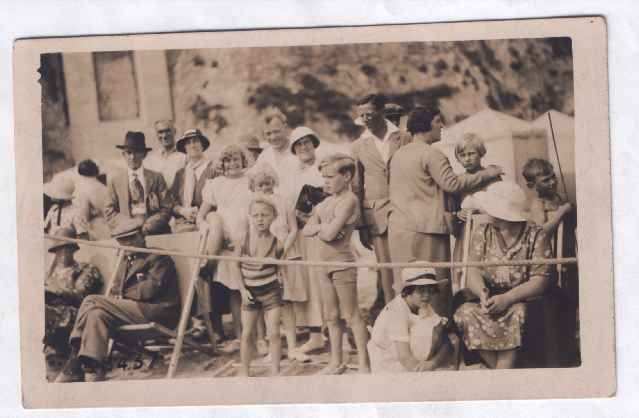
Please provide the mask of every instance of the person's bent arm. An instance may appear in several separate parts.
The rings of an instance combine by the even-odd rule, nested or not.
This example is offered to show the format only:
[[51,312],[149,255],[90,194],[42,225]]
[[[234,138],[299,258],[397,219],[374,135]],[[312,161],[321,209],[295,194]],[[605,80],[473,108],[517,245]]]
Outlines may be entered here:
[[293,210],[289,210],[286,215],[287,217],[287,222],[289,227],[289,231],[284,241],[283,246],[283,257],[285,257],[295,242],[299,230],[298,227],[295,213]]
[[197,215],[196,222],[197,226],[205,225],[206,223],[206,215],[210,212],[213,207],[214,206],[210,203],[205,201],[201,205]]
[[335,240],[348,221],[356,211],[357,199],[353,198],[339,204],[335,210],[335,217],[328,223],[320,225],[319,239],[328,242]]
[[428,151],[428,155],[424,163],[425,167],[429,172],[437,184],[445,191],[449,193],[457,193],[477,189],[491,180],[500,176],[504,173],[501,168],[494,166],[490,166],[473,174],[464,174],[456,175],[453,170],[447,157],[439,150],[432,148]]
[[394,341],[393,343],[398,356],[398,360],[407,371],[415,371],[420,362],[414,357],[411,351],[409,342],[398,341]]
[[319,217],[315,210],[306,224],[302,231],[302,235],[306,237],[310,237],[314,236],[318,234],[321,228],[319,221]]

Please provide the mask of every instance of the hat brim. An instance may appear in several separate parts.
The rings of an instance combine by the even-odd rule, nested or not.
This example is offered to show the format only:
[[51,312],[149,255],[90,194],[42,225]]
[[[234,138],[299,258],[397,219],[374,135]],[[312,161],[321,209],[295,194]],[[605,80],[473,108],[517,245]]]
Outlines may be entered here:
[[210,142],[207,137],[203,136],[193,136],[191,137],[185,138],[181,138],[177,141],[176,145],[176,149],[177,151],[182,153],[186,153],[185,147],[186,143],[189,139],[196,138],[198,138],[202,144],[203,148],[203,151],[205,151],[209,148],[210,144]]
[[147,152],[152,150],[152,148],[145,147],[143,148],[137,148],[124,145],[116,145],[116,148],[124,150],[142,151],[146,151]]
[[423,287],[438,286],[448,281],[446,280],[437,280],[435,274],[427,273],[422,275],[416,276],[403,281],[402,286],[402,290],[410,286]]
[[514,210],[503,206],[496,199],[489,199],[489,196],[482,196],[475,194],[475,201],[481,210],[490,216],[494,218],[511,222],[523,222],[528,221],[528,216],[526,212]]
[[74,250],[72,251],[77,251],[79,250],[79,246],[75,243],[58,241],[52,245],[49,246],[48,251],[50,253],[52,253],[61,248],[66,247],[70,247]]
[[310,136],[313,143],[315,149],[319,148],[320,143],[319,139],[314,135],[310,134],[299,138],[293,141],[291,144],[290,151],[291,149],[292,154],[296,155],[295,146],[300,140],[307,137],[308,136]]

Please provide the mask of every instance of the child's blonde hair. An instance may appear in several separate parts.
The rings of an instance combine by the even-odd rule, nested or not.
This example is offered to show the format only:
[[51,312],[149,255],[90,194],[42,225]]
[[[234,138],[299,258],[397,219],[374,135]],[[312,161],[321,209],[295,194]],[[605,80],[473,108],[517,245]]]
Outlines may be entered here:
[[455,156],[458,161],[460,161],[459,153],[460,155],[465,149],[469,148],[475,150],[481,159],[486,153],[486,150],[483,139],[474,133],[465,133],[461,141],[456,144],[455,149]]
[[277,174],[271,165],[267,163],[261,163],[250,170],[249,177],[249,187],[250,191],[255,192],[255,185],[264,180],[269,179],[273,180],[274,187],[277,187],[279,184],[279,179]]
[[346,154],[342,153],[335,153],[326,156],[321,160],[318,166],[318,170],[321,171],[325,166],[333,165],[338,173],[343,174],[350,173],[352,178],[354,176],[355,170],[355,160],[350,156]]
[[242,159],[242,167],[245,169],[252,166],[254,164],[254,160],[251,152],[243,146],[236,144],[228,144],[221,150],[215,164],[215,171],[217,175],[225,175],[224,166],[224,161],[229,160],[234,155],[240,155]]
[[278,215],[278,211],[276,203],[269,197],[265,195],[261,194],[260,195],[254,196],[251,200],[249,204],[249,215],[251,214],[252,208],[255,204],[263,204],[268,206],[272,208],[275,217],[279,216]]

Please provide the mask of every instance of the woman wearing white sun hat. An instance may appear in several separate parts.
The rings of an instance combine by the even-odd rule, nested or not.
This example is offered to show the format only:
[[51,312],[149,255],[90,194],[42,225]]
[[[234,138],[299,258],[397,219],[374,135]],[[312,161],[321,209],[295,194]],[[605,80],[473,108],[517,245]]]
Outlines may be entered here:
[[[474,299],[461,305],[454,314],[454,320],[461,332],[466,349],[476,350],[490,368],[513,368],[522,339],[522,331],[526,316],[526,300],[544,293],[549,283],[549,265],[493,266],[469,268],[467,286]],[[480,210],[492,218],[492,222],[477,227],[471,238],[470,261],[503,261],[536,259],[551,257],[546,234],[540,228],[527,223],[528,202],[522,189],[513,182],[503,181],[491,185],[484,191],[476,193],[473,198]]]

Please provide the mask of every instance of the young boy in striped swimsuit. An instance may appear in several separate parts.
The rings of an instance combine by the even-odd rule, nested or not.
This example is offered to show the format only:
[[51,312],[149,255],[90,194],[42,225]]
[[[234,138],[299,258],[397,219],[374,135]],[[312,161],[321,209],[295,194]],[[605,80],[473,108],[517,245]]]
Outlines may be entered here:
[[[276,265],[248,261],[234,263],[234,268],[240,270],[235,275],[237,279],[242,300],[242,312],[241,316],[242,330],[240,354],[242,367],[239,376],[249,376],[250,365],[253,352],[253,340],[252,336],[255,331],[259,311],[264,311],[267,333],[270,342],[269,351],[271,358],[271,372],[273,376],[279,375],[281,354],[280,325],[280,309],[282,305],[282,293],[278,276],[278,269]],[[270,231],[270,227],[277,216],[276,204],[266,196],[254,197],[249,206],[249,226],[241,244],[236,251],[241,256],[246,257],[269,258],[280,258],[283,251],[282,245]]]

